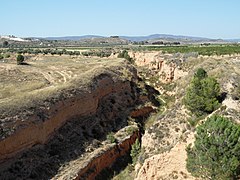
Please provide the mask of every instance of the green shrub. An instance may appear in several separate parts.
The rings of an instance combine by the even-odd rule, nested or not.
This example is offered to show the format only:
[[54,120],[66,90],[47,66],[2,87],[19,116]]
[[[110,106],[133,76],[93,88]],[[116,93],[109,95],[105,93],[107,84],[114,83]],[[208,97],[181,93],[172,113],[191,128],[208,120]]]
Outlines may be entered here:
[[189,110],[194,114],[197,116],[201,116],[205,114],[211,113],[219,107],[218,97],[220,96],[220,88],[219,84],[216,79],[212,78],[213,77],[208,77],[206,71],[201,68],[199,69],[198,69],[193,78],[188,88],[187,89],[186,94],[184,98],[184,103]]
[[113,53],[111,51],[107,50],[90,50],[92,51],[88,51],[82,52],[83,57],[84,56],[97,56],[103,58],[104,57],[108,57]]
[[20,54],[18,54],[17,57],[17,64],[20,65],[24,62],[24,56]]
[[107,137],[107,141],[111,143],[116,143],[117,142],[116,138],[115,138],[113,133],[112,132],[108,134]]
[[194,147],[188,146],[187,149],[187,168],[190,173],[196,177],[200,177],[204,179],[216,179],[214,180],[236,179],[239,174],[240,166],[240,139],[239,141],[240,133],[240,126],[223,117],[214,115],[207,119],[205,123],[197,127],[197,133],[195,137]]
[[203,116],[197,116],[199,117],[193,116],[188,119],[188,123],[193,127],[195,127],[198,123],[198,122],[206,117],[206,115],[201,115]]
[[6,54],[5,57],[5,58],[9,58],[10,56],[10,54]]
[[128,51],[124,50],[118,54],[118,58],[123,58],[127,60],[131,63],[133,63],[134,62],[132,58],[129,56]]
[[138,139],[137,138],[135,142],[132,146],[132,147],[130,155],[131,155],[133,164],[135,164],[139,155],[139,154],[141,151],[141,147],[140,143]]
[[126,131],[128,135],[132,135],[137,129],[137,128],[131,126],[127,128]]

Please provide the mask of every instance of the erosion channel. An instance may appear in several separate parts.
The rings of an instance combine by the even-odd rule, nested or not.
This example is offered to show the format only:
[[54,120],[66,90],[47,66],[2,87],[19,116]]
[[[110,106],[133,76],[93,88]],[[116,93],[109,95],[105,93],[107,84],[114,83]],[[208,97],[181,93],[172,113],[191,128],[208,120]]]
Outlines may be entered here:
[[109,178],[113,172],[118,172],[127,165],[131,161],[130,154],[131,146],[135,143],[136,139],[140,139],[143,132],[143,125],[144,121],[160,104],[156,97],[158,96],[158,92],[150,86],[145,84],[138,76],[137,71],[130,63],[123,60],[119,64],[106,66],[91,72],[84,75],[90,79],[86,82],[82,82],[80,77],[70,84],[63,87],[55,92],[40,98],[34,104],[24,104],[3,113],[1,118],[0,159],[0,179],[96,179]]

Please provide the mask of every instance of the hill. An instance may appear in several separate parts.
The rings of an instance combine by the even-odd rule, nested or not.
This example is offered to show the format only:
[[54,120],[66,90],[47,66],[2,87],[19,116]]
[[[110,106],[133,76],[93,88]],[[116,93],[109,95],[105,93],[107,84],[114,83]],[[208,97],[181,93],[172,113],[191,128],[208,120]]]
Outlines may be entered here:
[[180,42],[181,44],[210,43],[216,44],[223,43],[236,43],[240,42],[240,39],[236,38],[237,39],[214,39],[203,37],[185,36],[181,35],[161,34],[151,34],[153,35],[143,36],[109,36],[111,37],[96,35],[91,35],[73,36],[51,37],[30,37],[24,38],[13,36],[0,36],[0,42],[7,41],[14,43],[38,43],[40,42],[48,44],[54,41],[54,45],[58,42],[62,45],[67,43],[72,45],[74,44],[73,42],[77,43],[78,45],[85,44],[128,44],[131,42],[141,42],[146,41],[150,44],[160,41],[165,42]]
[[[176,41],[192,43],[197,42],[236,42],[237,39],[228,40],[226,39],[214,39],[202,37],[186,36],[180,35],[162,34],[151,34],[153,35],[143,36],[119,36],[118,35],[119,39],[123,39],[134,42],[149,41],[155,41],[159,40],[168,41]],[[74,36],[56,37],[47,37],[43,39],[48,40],[62,40],[79,41],[89,39],[93,40],[95,39],[104,38],[109,39],[109,38],[113,39],[113,38],[105,36],[91,35],[86,35],[82,36]]]

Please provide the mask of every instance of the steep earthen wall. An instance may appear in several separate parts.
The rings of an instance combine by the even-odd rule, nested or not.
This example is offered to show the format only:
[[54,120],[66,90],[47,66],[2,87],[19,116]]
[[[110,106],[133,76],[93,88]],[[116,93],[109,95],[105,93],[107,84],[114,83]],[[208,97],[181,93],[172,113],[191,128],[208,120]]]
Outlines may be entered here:
[[45,117],[49,117],[42,122],[34,123],[34,119],[40,118],[36,116],[38,115],[33,115],[28,122],[32,122],[26,125],[26,127],[19,129],[12,135],[1,141],[0,142],[0,162],[12,157],[16,154],[31,147],[36,144],[42,144],[47,142],[54,133],[57,130],[67,121],[74,117],[79,116],[83,116],[90,115],[96,113],[100,99],[111,93],[121,91],[125,91],[130,93],[131,89],[130,82],[114,82],[110,77],[105,77],[105,78],[98,80],[93,91],[85,93],[76,97],[59,102],[45,111]]
[[130,151],[131,147],[131,145],[135,142],[138,137],[139,139],[139,133],[137,130],[136,132],[132,134],[129,138],[127,138],[123,141],[116,145],[111,147],[106,150],[105,150],[100,154],[97,156],[95,156],[91,159],[89,159],[89,163],[87,163],[87,165],[81,169],[80,169],[77,177],[76,180],[86,179],[87,180],[92,180],[104,169],[112,165],[117,159],[118,158],[125,155]]
[[177,68],[177,64],[174,62],[168,62],[166,59],[170,59],[170,57],[169,57],[165,59],[164,57],[164,55],[159,52],[129,52],[130,57],[131,57],[135,60],[135,64],[138,66],[142,67],[146,67],[151,70],[154,70],[156,74],[160,76],[160,78],[159,80],[164,83],[168,83],[178,79],[182,77],[182,76],[186,74],[187,73]]
[[130,116],[133,118],[148,116],[150,113],[154,111],[154,110],[152,106],[148,106],[138,109],[135,110],[131,112]]

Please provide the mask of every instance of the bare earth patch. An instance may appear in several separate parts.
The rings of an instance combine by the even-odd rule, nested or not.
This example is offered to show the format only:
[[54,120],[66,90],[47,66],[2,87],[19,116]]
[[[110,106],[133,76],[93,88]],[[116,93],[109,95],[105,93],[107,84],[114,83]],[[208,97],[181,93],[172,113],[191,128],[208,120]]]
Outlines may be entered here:
[[169,152],[165,152],[161,154],[155,155],[145,160],[144,164],[143,165],[140,170],[136,179],[141,180],[147,180],[162,179],[166,180],[179,179],[190,179],[188,180],[196,179],[189,174],[186,169],[186,157],[187,159],[186,147],[189,143],[193,143],[194,139],[194,133],[188,135],[187,142],[178,142]]

